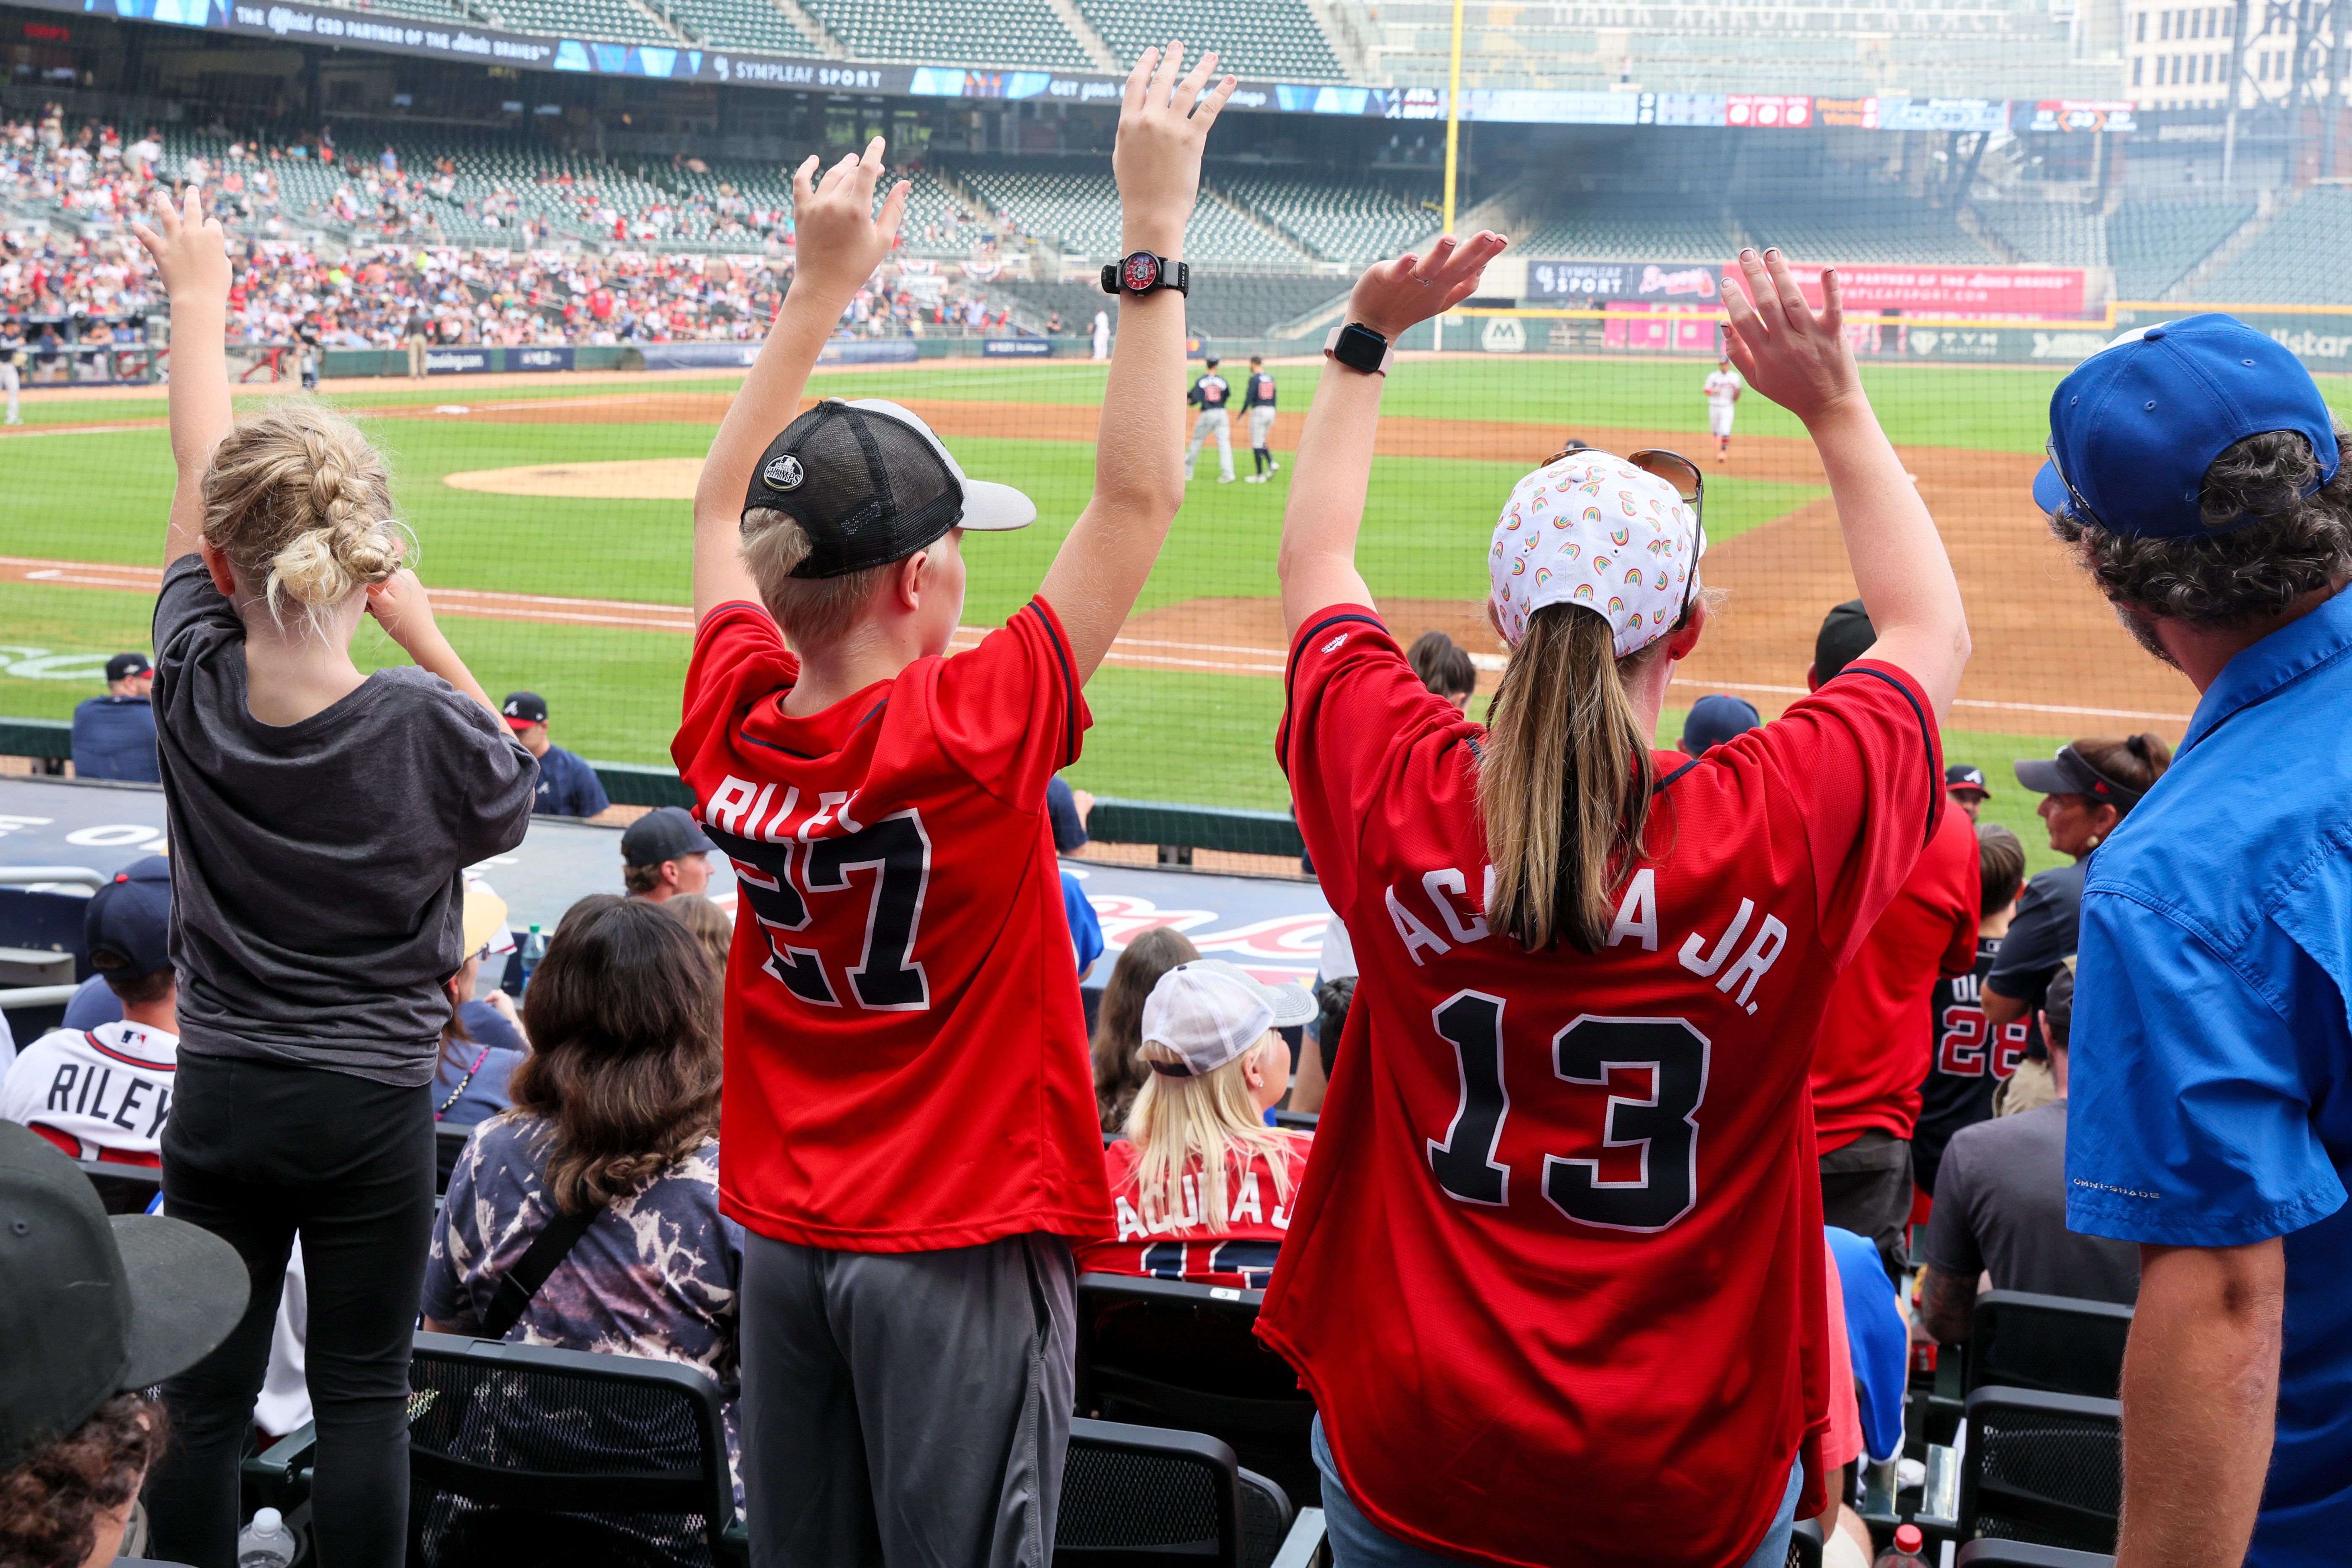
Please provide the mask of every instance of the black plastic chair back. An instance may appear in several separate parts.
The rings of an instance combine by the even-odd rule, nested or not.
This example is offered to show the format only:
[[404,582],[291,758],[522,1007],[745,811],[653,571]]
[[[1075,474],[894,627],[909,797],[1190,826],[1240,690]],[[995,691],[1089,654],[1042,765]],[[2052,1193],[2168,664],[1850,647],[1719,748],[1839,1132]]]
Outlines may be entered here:
[[411,1486],[410,1568],[480,1563],[594,1563],[629,1568],[705,1568],[723,1561],[719,1538],[735,1520],[718,1385],[695,1368],[653,1360],[587,1353],[419,1332],[412,1363],[410,1407]]
[[110,1215],[144,1215],[160,1190],[161,1167],[146,1167],[100,1161],[76,1161],[77,1165],[85,1173],[97,1191],[105,1210]]
[[1171,1563],[1195,1563],[1203,1568],[1265,1568],[1274,1561],[1292,1521],[1292,1506],[1278,1485],[1239,1468],[1232,1450],[1217,1439],[1201,1434],[1080,1418],[1073,1421],[1053,1553],[1056,1568],[1165,1568]]
[[1321,1506],[1320,1477],[1310,1456],[1309,1431],[1316,1409],[1287,1363],[1252,1332],[1264,1292],[1143,1277],[1089,1273],[1078,1277],[1078,1408],[1108,1420],[1206,1434],[1224,1442],[1250,1469],[1265,1474],[1304,1506]]
[[1814,1520],[1798,1520],[1792,1530],[1785,1568],[1822,1568],[1824,1545],[1824,1539],[1821,1525]]
[[1979,1536],[2084,1552],[2113,1552],[2121,1501],[2120,1404],[2113,1400],[1995,1386],[1978,1389],[1966,1400],[1966,1453],[1961,1480],[1958,1532],[1963,1540]]
[[1995,1385],[2112,1399],[2119,1394],[2124,1351],[2134,1312],[2129,1306],[2043,1294],[1995,1290],[1977,1297],[1967,1358],[1968,1389]]
[[2008,1542],[1983,1540],[1963,1543],[1955,1559],[1955,1568],[2113,1568],[2114,1558],[2110,1555]]
[[476,1130],[475,1124],[457,1125],[437,1122],[435,1127],[436,1172],[436,1195],[445,1195],[454,1166],[465,1145]]

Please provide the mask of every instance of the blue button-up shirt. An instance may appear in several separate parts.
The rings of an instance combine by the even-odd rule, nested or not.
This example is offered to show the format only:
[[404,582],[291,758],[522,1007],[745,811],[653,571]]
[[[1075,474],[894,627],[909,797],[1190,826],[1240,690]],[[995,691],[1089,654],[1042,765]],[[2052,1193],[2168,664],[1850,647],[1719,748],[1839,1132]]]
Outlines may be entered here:
[[2068,1226],[2080,1233],[2158,1244],[2225,1247],[2284,1236],[2287,1284],[2274,1455],[2248,1563],[2261,1568],[2340,1560],[2352,1546],[2352,592],[2344,593],[2236,656],[2204,696],[2172,767],[2093,858],[2084,894],[2071,1053]]

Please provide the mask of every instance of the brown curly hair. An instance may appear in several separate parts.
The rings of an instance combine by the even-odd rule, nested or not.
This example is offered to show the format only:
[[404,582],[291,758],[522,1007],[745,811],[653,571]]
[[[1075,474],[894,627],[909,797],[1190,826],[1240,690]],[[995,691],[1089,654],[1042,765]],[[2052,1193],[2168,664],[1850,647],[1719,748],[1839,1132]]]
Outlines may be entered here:
[[100,1520],[124,1509],[134,1499],[164,1444],[164,1407],[134,1392],[114,1395],[70,1435],[38,1450],[0,1477],[0,1564],[7,1568],[78,1568],[94,1551]]
[[509,1081],[514,1109],[552,1123],[544,1180],[551,1197],[566,1213],[606,1204],[701,1146],[718,1129],[721,1066],[721,980],[708,950],[683,921],[644,900],[594,894],[567,910],[526,992],[523,1018],[533,1048]]
[[2224,449],[2206,471],[2199,500],[2205,538],[2155,538],[2118,535],[2062,510],[2049,522],[2112,604],[2196,625],[2229,626],[2284,613],[2296,599],[2352,571],[2352,464],[2342,463],[2344,426],[2337,422],[2339,468],[2333,480],[2315,490],[2321,470],[2309,443],[2294,432],[2270,432],[2247,437]]

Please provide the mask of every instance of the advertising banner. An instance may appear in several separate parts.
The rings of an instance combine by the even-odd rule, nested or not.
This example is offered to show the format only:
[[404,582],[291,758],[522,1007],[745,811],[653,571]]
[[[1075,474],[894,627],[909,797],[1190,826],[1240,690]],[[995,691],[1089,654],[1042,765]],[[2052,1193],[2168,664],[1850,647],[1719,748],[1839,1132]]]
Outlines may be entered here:
[[1684,312],[1612,307],[1603,325],[1603,348],[1615,350],[1712,353],[1717,346],[1717,321],[1714,314],[1696,315]]
[[2137,130],[2136,105],[2128,100],[2042,100],[2034,105],[2031,121],[2023,129],[2038,132],[2129,132]]
[[1765,129],[1804,129],[1812,123],[1812,100],[1810,96],[1732,94],[1725,98],[1725,125]]
[[1527,298],[1549,301],[1657,301],[1671,306],[1710,308],[1718,300],[1718,279],[1716,266],[1648,262],[1558,260],[1539,260],[1528,263]]
[[1994,132],[2010,128],[2010,101],[1976,99],[1916,99],[1889,96],[1874,100],[1875,128],[1884,130],[1958,132]]
[[1045,338],[985,339],[981,345],[982,357],[1043,358],[1051,356],[1054,352],[1054,342]]
[[569,371],[574,368],[574,350],[569,346],[509,348],[505,351],[506,369],[516,371]]
[[[1840,266],[1842,298],[1845,311],[1898,310],[1913,314],[1996,312],[2021,318],[2077,316],[2084,310],[2085,274],[2080,269],[1944,267],[1899,268]],[[1822,302],[1818,268],[1809,264],[1797,271],[1798,281],[1809,302],[1818,309]]]
[[471,348],[427,349],[425,357],[425,368],[427,374],[482,374],[493,370],[492,355],[495,351],[489,348]]

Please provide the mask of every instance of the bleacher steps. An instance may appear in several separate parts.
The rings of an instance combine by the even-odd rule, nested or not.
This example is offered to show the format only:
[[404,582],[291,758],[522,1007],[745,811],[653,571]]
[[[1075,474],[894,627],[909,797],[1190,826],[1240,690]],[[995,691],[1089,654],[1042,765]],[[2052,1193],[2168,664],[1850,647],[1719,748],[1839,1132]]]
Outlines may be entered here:
[[2270,227],[2299,199],[2302,193],[2264,188],[2257,193],[2257,211],[2252,218],[2208,254],[2162,297],[2168,301],[2194,300],[2203,285],[2262,238]]
[[1238,216],[1250,226],[1277,241],[1305,262],[1326,263],[1329,258],[1322,257],[1297,237],[1269,219],[1252,206],[1231,196],[1204,177],[1201,185],[1201,198],[1215,202]]
[[817,18],[794,0],[770,0],[787,20],[828,58],[839,59],[847,58],[849,52],[840,40],[832,35]]
[[699,37],[690,32],[680,23],[667,14],[657,0],[622,0],[623,4],[645,17],[669,37],[688,47],[699,45],[702,41]]
[[1134,61],[1121,61],[1108,43],[1070,0],[1046,0],[1046,4],[1085,50],[1096,69],[1117,75],[1123,75],[1133,68]]
[[1988,248],[1996,258],[2008,265],[2031,265],[2030,258],[2004,239],[1979,218],[1972,205],[1964,202],[1954,210],[1955,224],[1960,230]]
[[1306,8],[1341,67],[1347,82],[1361,85],[1371,81],[1363,39],[1349,17],[1328,0],[1305,0]]

